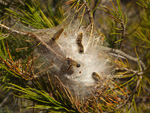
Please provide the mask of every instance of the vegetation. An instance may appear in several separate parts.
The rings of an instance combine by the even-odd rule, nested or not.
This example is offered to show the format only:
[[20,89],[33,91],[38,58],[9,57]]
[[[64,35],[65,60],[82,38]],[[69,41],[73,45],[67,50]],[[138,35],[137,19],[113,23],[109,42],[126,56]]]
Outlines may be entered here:
[[[66,0],[59,1],[55,0],[44,2],[37,0],[15,0],[11,1],[7,0],[0,2],[0,23],[1,21],[0,41],[0,112],[25,112],[26,108],[31,108],[27,110],[35,112],[43,111],[44,112],[84,112],[120,112],[118,113],[127,112],[150,112],[150,108],[146,107],[150,105],[150,99],[149,101],[150,92],[149,88],[150,84],[150,50],[150,0],[135,0],[125,3],[119,0],[111,1],[105,4],[102,0]],[[75,97],[69,89],[65,87],[58,77],[54,75],[52,77],[48,75],[36,79],[33,72],[32,74],[33,66],[33,51],[36,47],[32,41],[28,41],[30,32],[34,29],[42,29],[51,28],[65,22],[66,19],[73,22],[73,18],[79,18],[80,24],[91,27],[90,33],[92,34],[93,30],[97,30],[99,34],[103,37],[101,41],[104,45],[110,47],[105,50],[118,54],[126,58],[116,60],[114,62],[117,66],[114,73],[115,75],[113,79],[107,81],[113,84],[113,88],[105,85],[103,89],[96,91],[92,89],[93,95],[82,100],[78,97]],[[20,32],[13,30],[14,26],[20,27],[29,32],[24,34],[21,30]],[[12,99],[15,102],[9,103]],[[19,101],[23,105],[19,106]],[[125,10],[126,8],[130,9],[129,11]],[[101,13],[98,16],[96,12]]]

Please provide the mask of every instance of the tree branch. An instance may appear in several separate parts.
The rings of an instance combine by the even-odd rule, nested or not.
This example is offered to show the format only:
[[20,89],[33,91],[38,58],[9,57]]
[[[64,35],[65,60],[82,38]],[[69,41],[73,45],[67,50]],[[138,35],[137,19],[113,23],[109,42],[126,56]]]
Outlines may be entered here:
[[63,58],[60,54],[56,53],[53,49],[44,42],[38,35],[31,32],[24,32],[17,30],[12,29],[2,24],[0,24],[0,26],[4,28],[13,33],[16,33],[21,35],[30,37],[35,38],[41,42],[42,44],[46,46],[46,48],[52,52],[57,56],[61,58]]
[[89,17],[90,23],[93,23],[94,19],[93,21],[93,17],[91,13],[91,9],[90,9],[88,4],[86,0],[83,0],[84,3],[86,7],[87,11]]
[[117,54],[121,55],[126,58],[130,60],[138,63],[139,61],[144,70],[146,69],[146,67],[144,63],[139,59],[131,56],[127,54],[120,50],[116,49],[109,48],[107,47],[101,46],[101,50],[108,52]]
[[[0,24],[0,26],[4,28],[13,33],[15,33],[26,36],[38,39],[42,44],[46,46],[46,48],[47,48],[51,51],[58,56],[62,58],[62,56],[58,54],[49,46],[48,47],[46,43],[45,45],[45,43],[40,37],[35,34],[31,32],[26,32],[28,33],[20,31],[12,29],[2,24]],[[139,59],[131,56],[127,54],[120,50],[110,48],[102,46],[100,46],[101,50],[108,52],[117,54],[121,55],[126,58],[130,60],[138,63],[139,61],[144,70],[146,69],[146,67],[144,63]]]

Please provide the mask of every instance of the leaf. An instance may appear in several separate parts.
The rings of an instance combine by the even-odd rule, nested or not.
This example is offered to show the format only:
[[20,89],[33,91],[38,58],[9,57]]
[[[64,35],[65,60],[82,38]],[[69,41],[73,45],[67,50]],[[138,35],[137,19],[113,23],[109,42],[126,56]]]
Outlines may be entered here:
[[21,92],[20,98],[21,97],[35,101],[38,103],[39,102],[43,104],[34,105],[36,106],[28,107],[29,108],[34,108],[47,109],[62,110],[68,111],[75,112],[74,110],[70,110],[64,106],[62,105],[64,104],[62,104],[54,99],[55,98],[50,97],[50,95],[46,92],[42,90],[43,91],[38,90],[34,88],[29,87],[25,88],[22,87],[18,85],[10,83],[10,85],[9,83],[10,87],[7,87],[7,88],[15,90]]
[[123,41],[125,39],[120,39],[116,41],[114,42],[117,43]]
[[122,19],[123,14],[122,16],[122,12],[120,0],[116,0],[117,2],[119,13],[119,14]]
[[136,103],[134,97],[132,100],[134,107],[135,112],[138,113]]
[[44,21],[45,21],[45,25],[46,23],[49,28],[50,28],[54,26],[54,23],[51,21],[49,21],[42,11],[42,10],[39,9],[40,12],[42,17],[43,17]]

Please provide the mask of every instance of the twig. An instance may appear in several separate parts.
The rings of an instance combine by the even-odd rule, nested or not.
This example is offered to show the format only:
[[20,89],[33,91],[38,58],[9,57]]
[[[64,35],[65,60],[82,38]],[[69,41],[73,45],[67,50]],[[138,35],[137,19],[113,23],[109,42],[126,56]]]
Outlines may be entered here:
[[122,32],[122,38],[121,36],[122,41],[120,43],[120,49],[121,51],[123,41],[125,37],[125,26],[123,20],[122,21],[120,24],[121,24]]
[[[140,71],[134,70],[133,69],[129,69],[124,67],[118,67],[113,70],[115,72],[117,73],[117,72],[125,72],[124,74],[121,74],[121,75],[124,75],[124,74],[134,74],[132,75],[132,78],[133,76],[141,76],[144,73]],[[118,76],[117,77],[114,76],[113,78],[117,78],[118,79]],[[118,74],[117,74],[118,75]]]
[[61,58],[64,58],[62,56],[58,54],[49,46],[41,39],[38,35],[31,32],[24,32],[12,29],[2,24],[0,24],[0,26],[4,28],[13,33],[15,33],[26,36],[38,39],[42,44],[46,46],[46,48],[52,52],[56,55]]
[[86,0],[83,0],[84,3],[86,7],[87,11],[89,17],[90,23],[93,23],[93,17],[91,13],[91,9],[90,9]]
[[2,24],[0,24],[1,27],[4,28],[13,33],[15,33],[23,35],[27,35],[28,34],[17,30],[12,29]]
[[[127,104],[128,102],[132,101],[133,97],[137,90],[140,84],[142,77],[143,72],[142,71],[144,70],[140,70],[141,72],[133,70],[129,70],[126,68],[122,68],[122,69],[132,73],[135,75],[137,75],[139,77],[137,81],[136,86],[133,91],[132,93],[127,99],[124,103],[117,107],[117,109],[121,108]],[[119,69],[119,68],[118,67],[118,69]],[[121,69],[121,68],[120,67],[120,69]],[[130,105],[130,107],[131,107],[131,106]]]
[[120,72],[124,71],[128,71],[126,72],[136,74],[138,75],[142,75],[143,73],[144,72],[140,72],[136,70],[130,69],[123,67],[118,67],[120,68],[115,68],[115,71],[120,71],[118,72],[122,71]]
[[121,105],[116,108],[118,109],[124,107],[127,103],[133,99],[133,96],[136,92],[140,84],[141,79],[138,79],[136,86],[132,93],[124,103],[124,104]]
[[146,69],[146,67],[144,63],[139,59],[131,56],[127,54],[120,50],[116,49],[108,48],[109,47],[100,46],[101,50],[108,52],[110,52],[115,53],[121,55],[126,58],[130,60],[138,63],[139,61],[144,70]]
[[[117,109],[121,108],[127,104],[128,102],[132,101],[133,97],[137,90],[140,84],[142,77],[143,72],[142,71],[144,70],[140,70],[141,72],[136,71],[134,70],[130,70],[130,72],[134,73],[134,75],[138,75],[138,77],[139,77],[137,81],[136,86],[132,93],[127,99],[124,103],[117,107]],[[125,70],[129,71],[128,69],[124,68]],[[131,107],[131,106],[130,105],[130,107]]]

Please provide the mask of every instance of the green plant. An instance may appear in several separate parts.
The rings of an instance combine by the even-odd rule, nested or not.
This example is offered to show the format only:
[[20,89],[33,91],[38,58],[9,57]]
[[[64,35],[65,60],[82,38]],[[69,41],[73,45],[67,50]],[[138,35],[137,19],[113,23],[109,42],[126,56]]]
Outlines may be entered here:
[[[148,58],[149,56],[148,51],[150,47],[149,32],[150,27],[149,16],[149,7],[150,2],[141,0],[138,4],[143,7],[145,12],[140,14],[145,16],[143,16],[143,20],[140,26],[136,29],[134,33],[130,35],[131,42],[147,51],[143,53],[147,65],[145,66],[137,49],[135,49],[135,53],[137,58],[134,58],[117,49],[117,48],[122,49],[124,43],[127,38],[127,16],[122,12],[120,0],[116,0],[117,4],[116,6],[111,0],[112,7],[102,6],[102,9],[110,16],[113,21],[111,22],[112,26],[108,31],[110,31],[106,40],[111,48],[100,47],[105,51],[115,53],[122,57],[112,62],[118,67],[114,69],[114,77],[106,81],[111,84],[111,88],[108,84],[98,84],[103,86],[103,88],[97,88],[97,90],[91,90],[92,95],[84,99],[81,98],[76,95],[72,94],[71,90],[68,87],[64,86],[60,79],[57,76],[53,75],[46,74],[38,78],[34,77],[35,73],[32,73],[34,60],[33,55],[34,47],[37,47],[39,43],[35,34],[31,32],[24,32],[11,29],[1,25],[2,27],[6,28],[9,32],[13,33],[17,33],[20,35],[11,35],[7,37],[1,36],[0,53],[0,57],[1,81],[5,89],[11,89],[15,95],[20,98],[24,98],[35,102],[33,106],[25,106],[31,108],[35,108],[42,109],[48,112],[52,111],[75,112],[128,112],[132,111],[132,107],[134,107],[134,111],[138,111],[136,100],[141,95],[149,88],[147,84],[149,84],[149,66],[150,62]],[[52,7],[45,8],[46,12],[41,9],[42,6],[36,4],[32,1],[27,1],[22,3],[16,2],[11,7],[6,9],[8,11],[6,17],[13,13],[14,18],[20,19],[21,22],[27,26],[31,26],[38,29],[43,29],[53,27],[56,25],[60,24],[65,17],[63,11],[58,7],[56,11],[52,12]],[[94,27],[93,11],[99,8],[97,5],[94,10],[90,10],[90,1],[82,0],[70,0],[66,2],[69,6],[71,4],[70,9],[75,9],[74,18],[80,18],[80,25],[88,25],[87,30],[89,30],[90,38],[92,38]],[[132,69],[132,67],[128,60],[133,61],[137,63],[137,70]],[[31,46],[35,42],[28,42],[28,37],[35,38],[34,41],[38,42],[35,46]],[[87,13],[90,23],[83,24],[84,18]],[[15,51],[16,49],[21,52],[17,53]],[[6,32],[7,31],[2,31],[1,35]],[[15,44],[20,42],[23,43],[17,45]],[[138,38],[137,42],[133,39]],[[17,37],[20,39],[14,41]],[[24,55],[25,52],[28,55]],[[123,59],[129,59],[127,60],[121,60]],[[123,109],[126,107],[126,110]]]

